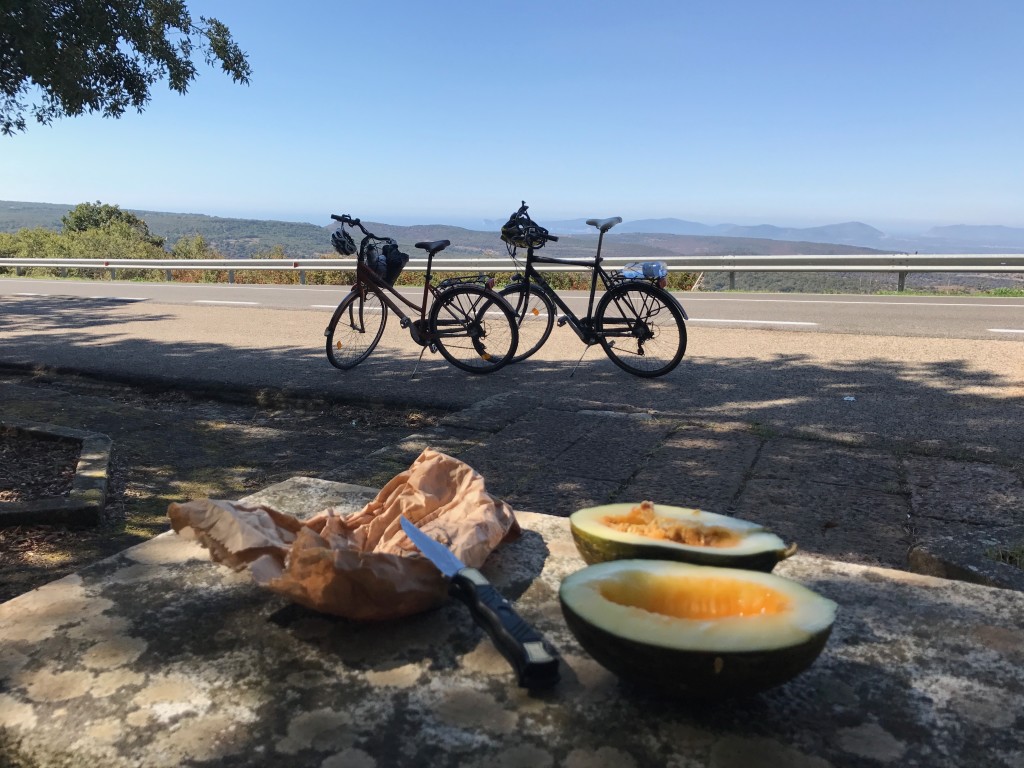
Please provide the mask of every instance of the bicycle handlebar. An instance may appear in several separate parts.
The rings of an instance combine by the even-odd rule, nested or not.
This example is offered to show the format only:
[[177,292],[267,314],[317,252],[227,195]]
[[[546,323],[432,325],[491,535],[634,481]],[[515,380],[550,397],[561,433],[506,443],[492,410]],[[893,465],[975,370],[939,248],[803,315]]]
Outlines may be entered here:
[[331,214],[331,218],[351,227],[360,229],[364,235],[375,240],[388,241],[393,241],[394,238],[378,236],[368,231],[358,218],[354,218],[347,214],[341,215]]

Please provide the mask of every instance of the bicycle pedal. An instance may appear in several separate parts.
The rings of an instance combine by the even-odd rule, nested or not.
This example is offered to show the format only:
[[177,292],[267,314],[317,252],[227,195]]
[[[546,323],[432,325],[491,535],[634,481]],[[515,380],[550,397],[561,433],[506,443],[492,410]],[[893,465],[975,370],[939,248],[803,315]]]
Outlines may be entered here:
[[411,324],[410,319],[406,317],[402,317],[400,321],[400,328],[407,329]]
[[563,315],[558,318],[557,322],[557,326],[559,327],[563,327],[568,321],[568,317]]
[[431,352],[432,353],[436,354],[438,350],[437,347],[435,343],[429,343],[429,348]]

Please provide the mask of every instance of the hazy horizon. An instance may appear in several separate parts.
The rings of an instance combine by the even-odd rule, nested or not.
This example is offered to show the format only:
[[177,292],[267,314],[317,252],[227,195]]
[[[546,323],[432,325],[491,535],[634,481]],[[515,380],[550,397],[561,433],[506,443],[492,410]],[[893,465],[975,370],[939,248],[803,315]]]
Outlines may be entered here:
[[[363,219],[400,226],[435,225],[446,225],[478,230],[487,229],[486,222],[507,219],[507,214],[480,217],[458,216],[432,217],[428,214],[384,214],[374,215],[356,209],[332,209],[320,215],[279,213],[267,211],[221,211],[157,208],[128,204],[113,200],[99,200],[103,203],[117,205],[125,210],[178,214],[202,215],[216,217],[304,223],[320,226],[331,224],[330,213],[350,213]],[[798,219],[765,221],[736,216],[717,220],[708,220],[686,215],[622,217],[625,222],[653,219],[674,219],[700,223],[712,227],[729,224],[740,226],[770,226],[805,229],[854,222],[862,223],[877,229],[888,235],[919,235],[935,227],[964,225],[969,226],[999,226],[1022,228],[1000,222],[967,222],[963,221],[933,222],[894,221],[890,223],[849,218],[830,220],[802,220]],[[541,225],[545,222],[581,220],[621,215],[613,211],[543,217],[532,205],[530,211]],[[74,202],[50,200],[9,200],[8,202],[74,206],[84,202],[97,202],[94,200],[81,200]],[[512,213],[515,208],[510,206],[508,213]]]

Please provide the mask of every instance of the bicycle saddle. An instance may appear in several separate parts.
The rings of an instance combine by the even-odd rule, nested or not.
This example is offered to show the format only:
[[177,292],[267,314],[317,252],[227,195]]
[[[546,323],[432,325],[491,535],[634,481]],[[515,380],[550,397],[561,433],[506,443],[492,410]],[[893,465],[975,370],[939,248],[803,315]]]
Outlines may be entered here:
[[601,233],[605,233],[617,224],[622,222],[622,218],[618,216],[604,219],[589,219],[585,222],[589,225],[597,227]]
[[449,240],[439,240],[437,241],[424,241],[415,243],[415,247],[425,250],[432,254],[442,250],[451,244]]

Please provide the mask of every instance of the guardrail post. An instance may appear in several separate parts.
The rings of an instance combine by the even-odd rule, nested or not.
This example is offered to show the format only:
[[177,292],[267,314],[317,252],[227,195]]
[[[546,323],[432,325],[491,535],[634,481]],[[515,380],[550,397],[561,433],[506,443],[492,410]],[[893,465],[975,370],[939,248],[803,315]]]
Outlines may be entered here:
[[24,274],[24,268],[22,267],[15,267],[15,275],[19,277],[23,276]]
[[228,283],[230,284],[234,284],[234,270],[228,270],[227,275],[228,273]]
[[729,290],[736,290],[736,272],[729,272]]
[[904,292],[905,288],[905,284],[907,272],[901,270],[898,274],[898,292]]
[[306,281],[305,270],[299,270],[299,281],[301,285],[305,285]]
[[169,270],[165,270],[165,281],[167,282],[171,282],[173,281],[172,270],[168,269]]
[[116,280],[116,276],[117,272],[116,268],[110,268],[109,270],[110,274],[110,278],[112,281]]

